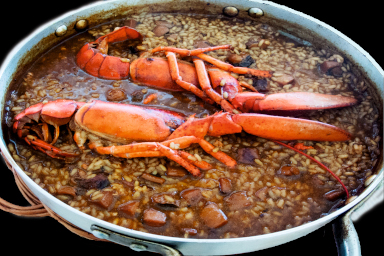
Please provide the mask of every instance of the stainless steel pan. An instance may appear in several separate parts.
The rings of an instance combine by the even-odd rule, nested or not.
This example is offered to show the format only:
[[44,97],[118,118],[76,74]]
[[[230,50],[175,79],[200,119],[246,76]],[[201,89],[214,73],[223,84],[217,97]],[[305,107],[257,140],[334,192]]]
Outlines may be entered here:
[[[23,179],[39,198],[46,204],[62,216],[78,226],[90,232],[93,224],[116,231],[119,233],[137,237],[142,239],[161,242],[173,246],[186,255],[221,255],[248,252],[267,248],[287,242],[307,234],[323,226],[354,207],[371,193],[374,188],[378,188],[382,179],[383,171],[381,166],[379,176],[371,186],[356,200],[342,209],[320,220],[289,230],[255,237],[225,240],[188,240],[157,236],[129,231],[123,229],[98,220],[90,216],[79,213],[65,205],[40,189],[24,175],[20,173]],[[311,27],[313,33],[298,34],[304,38],[311,37],[319,33],[326,33],[323,37],[333,40],[336,45],[351,56],[361,66],[370,72],[367,76],[374,80],[382,95],[383,91],[383,71],[377,63],[362,49],[343,35],[328,26],[309,17],[269,2],[251,1],[227,1],[199,1],[203,2],[211,2],[210,6],[199,4],[213,13],[220,13],[222,7],[230,5],[239,8],[242,14],[247,15],[246,11],[253,7],[260,7],[265,13],[265,17],[273,17],[286,20],[283,24],[291,34],[296,34],[296,27],[288,22],[298,23],[305,27]],[[80,17],[90,17],[94,14],[109,10],[107,14],[112,16],[113,10],[122,5],[134,5],[146,3],[172,2],[172,7],[178,6],[171,1],[132,1],[128,4],[121,0],[105,3],[98,3],[62,16],[44,25],[22,42],[16,46],[3,63],[0,73],[1,91],[3,96],[9,82],[18,66],[19,59],[23,59],[30,47],[37,44],[43,38],[47,36],[51,39],[39,48],[43,50],[51,42],[63,40],[60,37],[51,37],[58,26],[65,24],[69,28]],[[34,235],[37,230],[31,230],[27,227],[18,232],[28,236]],[[196,1],[177,1],[184,2],[182,6],[189,8],[188,4],[196,9]],[[0,147],[8,159],[14,164],[6,150],[2,140]],[[49,230],[52,234],[64,232],[70,233],[60,226],[57,230]],[[170,3],[164,9],[170,8]],[[323,246],[320,240],[318,246]],[[38,49],[31,53],[37,53]],[[58,241],[57,246],[62,245]],[[68,34],[72,33],[70,28]],[[216,3],[218,7],[214,8]]]

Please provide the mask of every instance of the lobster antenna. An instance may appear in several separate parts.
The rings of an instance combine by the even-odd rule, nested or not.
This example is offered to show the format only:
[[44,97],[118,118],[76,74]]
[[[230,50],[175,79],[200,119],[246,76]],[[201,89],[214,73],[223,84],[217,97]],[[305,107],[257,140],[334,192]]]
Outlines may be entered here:
[[346,193],[347,198],[349,198],[349,194],[348,190],[339,177],[323,164],[314,158],[305,153],[286,144],[279,141],[271,140],[274,142],[288,148],[293,150],[298,153],[299,153],[305,156],[311,160],[315,162],[320,166],[331,174],[342,186]]

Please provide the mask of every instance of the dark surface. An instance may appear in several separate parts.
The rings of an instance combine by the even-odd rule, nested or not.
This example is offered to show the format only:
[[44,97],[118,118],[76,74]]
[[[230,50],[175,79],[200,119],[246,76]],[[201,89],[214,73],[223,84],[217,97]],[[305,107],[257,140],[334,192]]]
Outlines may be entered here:
[[[11,249],[20,254],[31,252],[37,252],[41,255],[52,255],[62,252],[74,255],[106,255],[112,253],[135,255],[143,255],[122,246],[108,243],[90,241],[73,234],[55,220],[49,217],[41,218],[27,218],[15,216],[0,210],[0,222],[2,234],[2,250]],[[381,21],[380,8],[371,2],[361,2],[357,5],[352,5],[350,1],[338,1],[338,3],[344,2],[345,5],[334,5],[330,3],[314,1],[304,1],[300,0],[287,3],[280,1],[275,1],[312,16],[332,26],[352,39],[370,54],[379,64],[383,64],[382,41],[380,34]],[[26,2],[14,1],[8,1],[0,17],[1,24],[3,24],[1,46],[0,61],[3,61],[8,52],[21,40],[39,26],[65,12],[82,6],[92,1],[82,1],[42,2],[30,1]],[[337,255],[331,225],[328,225],[302,238],[280,246],[244,255]],[[382,204],[364,215],[359,221],[355,222],[355,226],[359,235],[363,255],[370,255],[375,252],[381,251],[382,241],[384,205]],[[21,195],[16,186],[12,174],[2,162],[0,166],[2,173],[0,191],[0,197],[14,204],[24,206],[28,205]]]

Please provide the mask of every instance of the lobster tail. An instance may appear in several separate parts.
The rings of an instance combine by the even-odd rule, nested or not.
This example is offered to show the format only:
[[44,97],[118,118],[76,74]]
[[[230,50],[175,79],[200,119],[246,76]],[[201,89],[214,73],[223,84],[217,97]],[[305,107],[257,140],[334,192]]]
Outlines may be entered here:
[[91,75],[105,79],[118,80],[125,79],[129,77],[130,64],[128,59],[107,55],[108,49],[108,44],[111,43],[127,40],[142,40],[143,36],[139,32],[132,28],[128,27],[123,27],[99,38],[94,42],[88,43],[81,48],[76,57],[76,62],[79,67]]

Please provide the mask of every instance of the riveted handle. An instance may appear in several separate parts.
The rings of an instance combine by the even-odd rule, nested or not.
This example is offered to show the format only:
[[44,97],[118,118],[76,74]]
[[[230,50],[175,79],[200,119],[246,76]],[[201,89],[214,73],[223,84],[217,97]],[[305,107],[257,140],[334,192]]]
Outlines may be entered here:
[[91,228],[93,235],[101,239],[109,240],[110,241],[121,245],[126,246],[135,251],[147,251],[152,252],[159,253],[164,256],[182,256],[182,254],[177,250],[169,246],[162,244],[148,241],[131,237],[100,227],[96,225],[92,225]]

